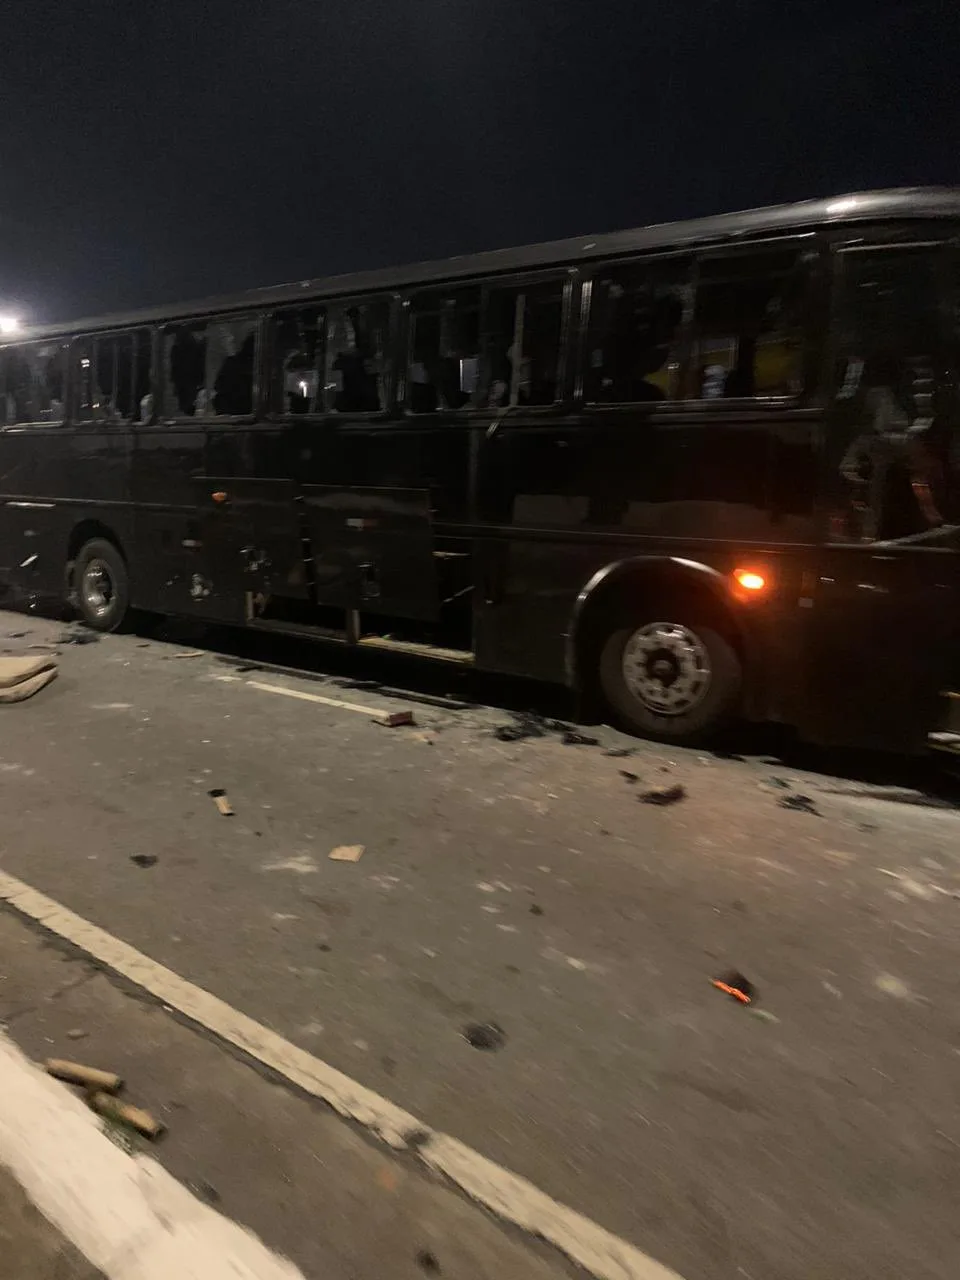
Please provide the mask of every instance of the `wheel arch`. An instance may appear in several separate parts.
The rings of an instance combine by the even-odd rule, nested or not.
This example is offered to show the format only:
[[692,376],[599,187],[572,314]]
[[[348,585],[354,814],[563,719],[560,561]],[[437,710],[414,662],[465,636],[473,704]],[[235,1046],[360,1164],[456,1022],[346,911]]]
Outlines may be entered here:
[[580,591],[573,608],[566,637],[565,666],[567,684],[574,689],[583,689],[593,646],[614,614],[634,599],[673,593],[681,600],[704,602],[723,622],[729,638],[748,664],[753,648],[752,630],[732,594],[728,580],[720,571],[699,561],[677,556],[650,555],[629,557],[608,564],[597,570]]
[[70,601],[76,588],[74,577],[74,568],[77,555],[83,546],[91,540],[100,539],[108,542],[116,548],[123,560],[129,573],[129,560],[122,541],[114,529],[100,520],[93,518],[84,518],[73,526],[68,541],[65,568],[65,584],[67,596]]

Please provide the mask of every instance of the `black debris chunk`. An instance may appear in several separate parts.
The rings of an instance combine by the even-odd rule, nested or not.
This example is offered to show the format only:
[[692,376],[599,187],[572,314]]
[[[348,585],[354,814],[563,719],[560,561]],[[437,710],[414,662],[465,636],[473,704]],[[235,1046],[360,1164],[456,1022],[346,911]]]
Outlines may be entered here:
[[470,1023],[462,1028],[462,1034],[467,1043],[478,1050],[490,1052],[496,1052],[502,1049],[506,1041],[506,1034],[498,1024],[492,1022],[488,1023]]
[[638,799],[642,803],[661,806],[671,805],[684,799],[686,795],[685,788],[680,784],[675,784],[671,786],[652,788],[639,794]]
[[148,869],[156,865],[158,858],[154,855],[138,854],[136,855],[131,855],[130,860],[136,865],[142,869]]
[[593,736],[583,734],[575,730],[568,729],[564,732],[561,740],[564,745],[594,746],[599,745],[599,739]]
[[612,758],[625,758],[635,754],[637,749],[633,747],[626,747],[622,748],[613,748],[609,749],[604,752],[605,756]]
[[529,908],[529,913],[535,916],[543,916],[544,912],[543,908],[534,902]]
[[542,721],[535,716],[523,714],[516,714],[512,723],[500,726],[493,731],[493,736],[500,741],[507,742],[514,742],[534,738],[541,738],[546,736],[546,729]]
[[203,1180],[199,1181],[188,1181],[186,1184],[200,1200],[209,1205],[216,1205],[221,1203],[222,1197],[218,1190],[208,1181]]
[[62,633],[57,639],[56,643],[65,645],[69,644],[84,645],[98,642],[101,638],[100,634],[91,630],[79,628]]
[[780,789],[788,789],[791,787],[791,783],[787,780],[779,776],[771,775],[767,780],[768,784],[772,787]]
[[638,780],[638,775],[630,771],[621,769],[619,772],[621,777],[622,777],[630,784],[635,784]]
[[817,808],[813,800],[808,796],[800,794],[781,797],[778,803],[779,807],[789,810],[808,813],[815,816],[820,816]]
[[430,1250],[422,1249],[417,1253],[416,1260],[418,1265],[423,1271],[433,1274],[440,1274],[441,1270],[439,1262],[435,1255]]

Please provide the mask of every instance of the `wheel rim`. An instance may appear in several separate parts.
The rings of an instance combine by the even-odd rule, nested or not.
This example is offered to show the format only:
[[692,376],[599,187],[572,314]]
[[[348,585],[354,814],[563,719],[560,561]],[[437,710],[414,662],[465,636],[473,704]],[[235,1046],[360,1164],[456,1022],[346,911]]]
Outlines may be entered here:
[[654,622],[634,631],[627,640],[622,657],[622,674],[628,691],[648,709],[662,716],[678,716],[689,712],[703,700],[710,686],[712,675],[708,651],[696,632],[679,624],[667,622]]
[[89,615],[98,618],[105,617],[113,607],[115,596],[115,585],[109,565],[103,559],[95,558],[88,562],[83,571],[81,583],[81,594],[85,609]]

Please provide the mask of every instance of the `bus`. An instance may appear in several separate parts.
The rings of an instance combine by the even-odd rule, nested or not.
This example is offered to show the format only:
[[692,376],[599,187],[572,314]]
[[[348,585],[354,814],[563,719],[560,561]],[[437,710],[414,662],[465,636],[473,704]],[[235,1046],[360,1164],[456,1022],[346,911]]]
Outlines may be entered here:
[[132,609],[409,653],[569,686],[637,734],[681,745],[706,739],[733,718],[785,723],[811,743],[915,751],[948,727],[957,668],[960,502],[960,190],[906,189],[851,195],[256,290],[7,334],[0,345],[0,568],[10,599],[67,599],[91,628],[113,631]]

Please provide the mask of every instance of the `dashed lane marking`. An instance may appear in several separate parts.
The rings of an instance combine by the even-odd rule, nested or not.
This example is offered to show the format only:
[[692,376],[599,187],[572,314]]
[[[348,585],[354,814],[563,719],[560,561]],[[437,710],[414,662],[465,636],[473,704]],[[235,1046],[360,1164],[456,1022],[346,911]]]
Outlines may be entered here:
[[[430,1128],[410,1113],[289,1041],[13,876],[0,872],[0,900],[186,1017],[364,1127],[394,1149],[412,1148],[422,1163],[445,1177],[493,1213],[550,1243],[598,1280],[682,1280],[679,1276],[632,1245],[452,1137]],[[323,702],[333,701],[276,687],[276,691]]]
[[376,718],[380,718],[390,713],[388,708],[353,703],[300,690],[250,680],[245,682],[247,686],[263,692],[275,694],[313,703],[318,703],[361,714]]

